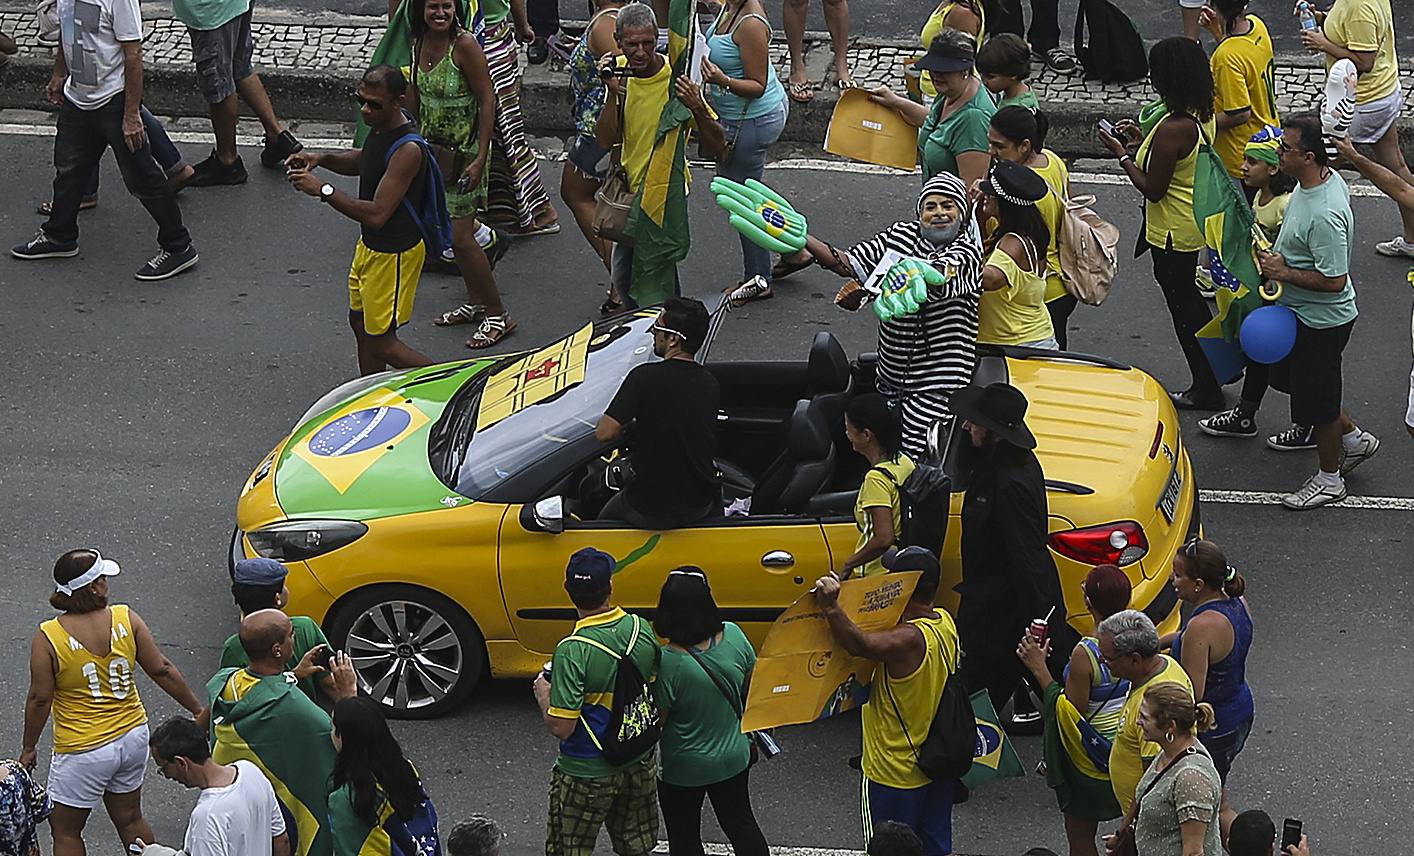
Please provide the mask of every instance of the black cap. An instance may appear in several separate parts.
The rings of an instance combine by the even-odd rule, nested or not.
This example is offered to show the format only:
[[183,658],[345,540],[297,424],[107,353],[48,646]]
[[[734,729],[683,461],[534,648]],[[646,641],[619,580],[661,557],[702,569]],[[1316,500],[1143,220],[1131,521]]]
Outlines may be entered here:
[[914,67],[920,71],[947,72],[969,71],[974,67],[976,52],[975,44],[970,36],[965,39],[951,39],[946,36],[947,30],[944,34],[934,39],[926,54],[914,63]]
[[1024,165],[994,157],[987,180],[988,191],[1016,206],[1033,206],[1049,194],[1050,188],[1044,179],[1032,169]]
[[882,564],[890,572],[922,571],[926,575],[931,574],[936,575],[940,573],[939,561],[932,551],[920,546],[910,546],[887,552],[882,558]]

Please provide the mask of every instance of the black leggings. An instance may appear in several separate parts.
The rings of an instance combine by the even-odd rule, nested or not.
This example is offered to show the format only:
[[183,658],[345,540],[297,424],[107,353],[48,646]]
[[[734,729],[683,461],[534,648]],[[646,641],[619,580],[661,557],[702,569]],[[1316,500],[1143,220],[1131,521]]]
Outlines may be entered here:
[[1068,350],[1067,323],[1069,318],[1078,304],[1077,298],[1071,294],[1067,294],[1050,301],[1045,304],[1052,321],[1055,338],[1061,351]]
[[736,856],[768,856],[768,846],[752,810],[749,792],[749,767],[735,777],[710,785],[691,787],[673,785],[660,779],[658,783],[659,804],[667,833],[670,856],[704,856],[701,834],[701,815],[704,796],[710,799],[715,815]]
[[1222,391],[1210,365],[1195,337],[1196,332],[1211,320],[1211,315],[1204,299],[1197,289],[1195,279],[1198,251],[1182,252],[1150,246],[1155,278],[1163,293],[1178,341],[1190,369],[1192,380],[1190,391],[1193,398],[1201,402],[1220,398]]

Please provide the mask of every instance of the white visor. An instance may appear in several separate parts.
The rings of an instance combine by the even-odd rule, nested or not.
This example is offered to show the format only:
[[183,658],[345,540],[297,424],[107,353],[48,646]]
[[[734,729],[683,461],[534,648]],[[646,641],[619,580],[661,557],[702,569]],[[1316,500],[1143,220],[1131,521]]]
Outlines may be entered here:
[[120,566],[116,562],[104,559],[95,548],[93,552],[96,558],[92,566],[82,574],[65,584],[56,584],[56,592],[69,596],[93,583],[101,577],[115,576],[120,573]]

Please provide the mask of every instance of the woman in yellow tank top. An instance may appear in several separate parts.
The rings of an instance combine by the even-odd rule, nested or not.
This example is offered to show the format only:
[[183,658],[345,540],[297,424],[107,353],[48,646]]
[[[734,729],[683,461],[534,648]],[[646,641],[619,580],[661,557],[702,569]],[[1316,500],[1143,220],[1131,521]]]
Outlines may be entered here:
[[118,563],[103,558],[96,549],[72,550],[59,558],[53,572],[56,590],[49,603],[63,614],[42,623],[31,644],[30,686],[26,702],[21,763],[32,770],[37,760],[37,742],[53,710],[54,753],[48,780],[54,809],[50,822],[56,856],[83,856],[82,832],[91,810],[103,803],[125,847],[136,840],[153,841],[153,831],[141,812],[141,789],[148,756],[147,718],[134,679],[135,666],[141,668],[169,695],[205,724],[206,710],[175,667],[163,654],[143,620],[125,605],[108,605],[108,578],[119,574]]
[[982,183],[979,216],[984,221],[996,220],[998,225],[988,242],[991,249],[983,271],[983,291],[979,307],[978,344],[1026,346],[1054,350],[1058,349],[1050,316],[1045,307],[1046,275],[1046,248],[1050,240],[1049,230],[1036,204],[1051,192],[1046,182],[1031,168],[1006,160],[995,160],[986,180]]
[[1177,337],[1192,376],[1190,387],[1170,395],[1178,409],[1223,410],[1225,405],[1222,389],[1194,334],[1211,319],[1211,312],[1194,285],[1198,256],[1205,242],[1194,218],[1194,188],[1199,145],[1206,139],[1211,140],[1214,132],[1213,79],[1206,55],[1197,43],[1179,36],[1158,42],[1150,52],[1150,80],[1167,109],[1167,115],[1142,139],[1137,123],[1126,118],[1115,125],[1123,141],[1102,131],[1099,135],[1144,198],[1145,235],[1139,251],[1150,251],[1155,278],[1162,289]]
[[[945,29],[955,29],[974,37],[977,49],[981,49],[985,36],[985,11],[982,3],[971,0],[947,0],[939,4],[925,22],[920,33],[920,42],[924,52],[930,47],[934,39]],[[936,98],[937,91],[927,74],[922,74],[918,81],[923,95],[929,99]]]

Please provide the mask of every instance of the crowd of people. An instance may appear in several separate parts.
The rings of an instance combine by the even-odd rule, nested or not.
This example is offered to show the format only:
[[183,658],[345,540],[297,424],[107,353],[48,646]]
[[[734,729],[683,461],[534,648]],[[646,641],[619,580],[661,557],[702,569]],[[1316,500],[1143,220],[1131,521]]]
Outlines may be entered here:
[[[775,283],[815,263],[848,281],[836,303],[857,311],[869,297],[859,284],[896,258],[920,259],[936,272],[917,311],[880,320],[876,391],[855,396],[842,411],[844,435],[869,465],[856,501],[857,549],[812,589],[840,648],[876,663],[861,721],[863,841],[870,854],[952,853],[951,807],[966,794],[959,781],[925,775],[918,752],[952,680],[1043,730],[1046,780],[1056,793],[1071,854],[1098,854],[1100,824],[1117,821],[1106,851],[1151,856],[1270,853],[1274,829],[1261,812],[1238,813],[1226,783],[1256,718],[1245,667],[1255,632],[1244,579],[1213,541],[1193,539],[1173,557],[1172,586],[1191,612],[1180,632],[1161,637],[1149,616],[1130,608],[1129,577],[1111,564],[1094,568],[1084,585],[1095,629],[1085,636],[1059,616],[1039,638],[1027,624],[1063,602],[1046,538],[1046,489],[1022,393],[1007,383],[971,386],[979,344],[1054,350],[1069,346],[1078,290],[1061,261],[1071,199],[1066,162],[1045,144],[1050,124],[1027,80],[1034,58],[1065,72],[1077,63],[1059,44],[1055,0],[1033,0],[1025,38],[1021,4],[952,0],[926,16],[917,95],[879,87],[869,97],[917,129],[922,185],[912,215],[842,247],[808,234],[801,249],[776,256],[742,233],[742,276],[724,287],[733,305],[772,298]],[[492,273],[509,240],[560,230],[521,119],[518,44],[542,39],[522,0],[402,0],[388,4],[389,31],[358,87],[358,146],[339,152],[308,152],[279,119],[254,69],[250,2],[179,3],[217,143],[207,159],[189,166],[142,103],[141,13],[135,0],[94,0],[100,14],[68,15],[47,94],[59,105],[53,193],[37,236],[11,250],[20,260],[76,256],[79,211],[97,204],[98,160],[111,147],[128,188],[157,220],[160,251],[136,273],[148,281],[176,276],[199,260],[175,197],[179,189],[246,181],[234,134],[238,100],[258,114],[266,134],[260,162],[361,227],[348,278],[350,321],[362,374],[433,362],[400,340],[426,265],[459,271],[468,297],[436,322],[472,327],[468,347],[493,347],[516,330]],[[1274,451],[1316,450],[1319,469],[1281,501],[1308,510],[1346,497],[1346,477],[1381,448],[1343,407],[1341,362],[1358,315],[1352,274],[1355,223],[1341,166],[1358,171],[1399,205],[1404,233],[1376,246],[1383,256],[1414,258],[1414,178],[1401,155],[1395,121],[1403,104],[1389,0],[1338,0],[1301,35],[1305,47],[1354,68],[1352,115],[1338,134],[1317,115],[1278,116],[1269,27],[1240,0],[1183,3],[1185,35],[1158,41],[1148,55],[1156,103],[1098,132],[1144,203],[1137,252],[1148,252],[1193,382],[1170,397],[1178,409],[1212,411],[1198,426],[1214,438],[1256,437],[1258,409],[1269,386],[1291,396],[1291,426],[1266,440]],[[34,635],[22,752],[0,785],[20,831],[12,852],[28,852],[47,816],[56,855],[81,854],[87,816],[102,803],[125,845],[162,853],[140,807],[147,758],[167,777],[201,791],[182,849],[186,854],[427,854],[442,848],[433,800],[343,654],[332,651],[314,621],[285,614],[284,567],[266,558],[237,562],[231,591],[243,618],[203,693],[193,692],[137,613],[107,598],[119,566],[93,550],[74,550],[55,563],[55,617]],[[706,307],[680,295],[674,258],[634,244],[636,203],[649,183],[667,195],[686,192],[691,170],[663,172],[657,153],[665,134],[695,135],[722,179],[759,180],[794,103],[810,101],[800,47],[807,3],[787,0],[783,14],[792,60],[783,82],[770,61],[770,11],[758,0],[726,0],[703,28],[708,49],[699,84],[666,54],[668,4],[600,0],[568,63],[574,127],[560,184],[562,199],[610,281],[602,312],[660,303],[652,362],[629,374],[595,430],[601,443],[620,443],[631,424],[639,477],[606,514],[649,528],[676,527],[721,510],[711,454],[717,383],[694,359],[708,332]],[[719,618],[707,570],[687,565],[669,571],[651,622],[613,603],[614,556],[587,547],[570,558],[563,587],[579,618],[532,687],[547,729],[561,744],[549,785],[546,853],[588,854],[605,828],[622,856],[650,853],[662,819],[672,854],[702,854],[700,815],[706,797],[736,852],[766,854],[767,841],[751,809],[750,768],[772,752],[771,735],[740,732],[755,652],[740,628]],[[1235,407],[1197,338],[1213,315],[1202,289],[1223,279],[1222,259],[1193,216],[1201,161],[1209,145],[1244,191],[1265,238],[1256,260],[1298,322],[1291,354],[1271,367],[1248,359]],[[962,601],[955,617],[937,608],[938,547],[904,546],[901,486],[925,460],[930,430],[954,418],[965,432],[971,477],[962,509]],[[909,572],[920,578],[896,627],[865,632],[837,605],[841,582],[852,576]],[[494,854],[502,838],[494,823],[476,817],[444,837],[449,854]],[[150,729],[134,680],[134,663],[189,713]],[[825,0],[839,88],[855,87],[847,62],[848,4]],[[55,728],[47,798],[36,798],[29,774],[47,721]],[[356,194],[324,181],[321,171],[359,177]],[[1414,374],[1407,424],[1414,435]]]

